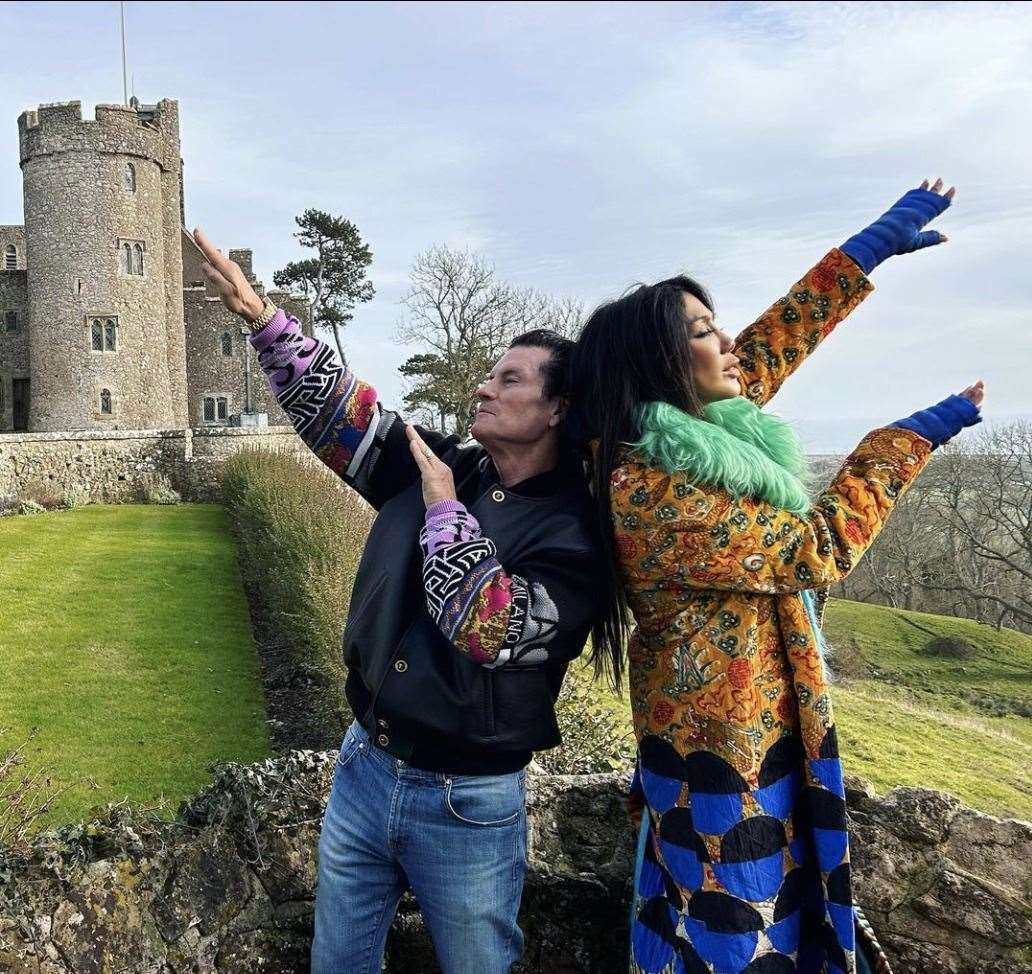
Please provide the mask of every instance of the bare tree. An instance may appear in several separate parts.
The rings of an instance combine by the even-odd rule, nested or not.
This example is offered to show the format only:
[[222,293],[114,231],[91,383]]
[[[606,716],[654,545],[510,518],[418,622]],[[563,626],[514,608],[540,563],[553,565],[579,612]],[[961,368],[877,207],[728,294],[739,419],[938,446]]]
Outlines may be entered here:
[[395,333],[399,341],[422,346],[423,350],[409,358],[399,369],[409,382],[405,405],[443,432],[467,432],[475,409],[476,388],[515,335],[538,328],[550,328],[570,337],[578,329],[582,312],[579,304],[569,300],[557,300],[532,289],[517,288],[498,281],[493,266],[475,253],[436,246],[417,257],[410,275],[410,287],[403,300],[407,313]]
[[976,606],[980,616],[989,616],[996,625],[1015,624],[1028,631],[1032,628],[1032,423],[1020,421],[981,429],[944,451],[930,492],[932,505],[942,525],[944,556],[943,565],[926,582],[928,588],[965,597]]

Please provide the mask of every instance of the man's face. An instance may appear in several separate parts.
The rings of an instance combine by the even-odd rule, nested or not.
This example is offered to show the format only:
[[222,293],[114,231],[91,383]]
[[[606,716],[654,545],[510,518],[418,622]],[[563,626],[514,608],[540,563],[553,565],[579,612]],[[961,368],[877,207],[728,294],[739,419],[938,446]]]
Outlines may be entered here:
[[549,349],[531,347],[516,347],[508,350],[477,389],[479,405],[471,427],[471,435],[486,448],[535,443],[561,423],[563,410],[559,397],[544,398],[544,377],[542,369],[552,355]]

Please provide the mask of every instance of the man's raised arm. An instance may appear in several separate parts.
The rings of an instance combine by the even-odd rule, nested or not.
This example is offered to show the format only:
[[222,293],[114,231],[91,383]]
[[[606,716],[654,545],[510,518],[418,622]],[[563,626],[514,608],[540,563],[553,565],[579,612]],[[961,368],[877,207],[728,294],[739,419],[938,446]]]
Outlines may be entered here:
[[208,261],[201,268],[227,308],[244,319],[252,328],[250,341],[277,400],[301,438],[328,467],[376,507],[418,479],[418,471],[405,444],[396,449],[397,437],[388,437],[395,422],[401,422],[396,413],[380,406],[374,387],[356,377],[331,345],[304,334],[299,320],[257,295],[238,265],[224,256],[198,227],[193,236]]

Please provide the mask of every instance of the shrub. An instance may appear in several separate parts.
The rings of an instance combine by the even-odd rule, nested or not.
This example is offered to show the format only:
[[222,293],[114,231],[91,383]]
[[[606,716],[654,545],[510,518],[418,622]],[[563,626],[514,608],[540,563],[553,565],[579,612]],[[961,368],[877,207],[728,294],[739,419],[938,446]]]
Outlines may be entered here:
[[856,639],[849,637],[843,637],[835,640],[834,645],[828,644],[828,653],[827,664],[834,679],[855,680],[864,679],[870,675],[870,668]]
[[90,490],[83,485],[77,484],[66,489],[62,495],[61,500],[62,507],[66,509],[73,509],[87,505],[90,501]]
[[62,791],[54,782],[47,769],[41,767],[33,771],[25,771],[25,750],[37,732],[33,730],[28,739],[14,748],[0,748],[0,849],[19,851],[26,840],[35,832],[42,820]]
[[162,479],[156,482],[146,490],[144,500],[149,504],[166,505],[179,505],[182,501],[182,497],[166,480]]
[[292,667],[291,679],[309,698],[294,703],[316,717],[335,747],[350,718],[342,692],[344,674],[340,640],[348,610],[352,584],[373,515],[372,508],[321,465],[305,463],[292,455],[265,450],[243,451],[226,463],[222,492],[235,529],[242,575],[258,617],[264,649]]
[[972,659],[978,655],[977,649],[967,641],[957,636],[940,636],[931,640],[924,646],[922,651],[925,655],[948,659]]
[[604,697],[611,692],[603,682],[589,682],[587,674],[575,674],[572,666],[560,695],[556,711],[563,742],[560,747],[536,754],[534,759],[545,771],[555,774],[587,774],[629,770],[633,765],[636,748],[633,734],[626,716],[622,717],[604,702]]
[[[61,509],[63,505],[61,496],[55,493],[51,485],[45,483],[37,482],[25,487],[20,494],[22,513],[38,513],[42,511],[52,511]],[[29,510],[23,509],[29,506]]]

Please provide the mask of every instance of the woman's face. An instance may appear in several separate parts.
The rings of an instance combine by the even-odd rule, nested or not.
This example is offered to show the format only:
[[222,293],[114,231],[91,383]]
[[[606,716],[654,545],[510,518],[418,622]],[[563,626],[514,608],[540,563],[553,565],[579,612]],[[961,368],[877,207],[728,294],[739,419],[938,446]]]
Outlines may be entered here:
[[739,360],[731,351],[733,343],[730,337],[716,327],[712,314],[700,300],[693,295],[684,292],[683,299],[692,357],[692,373],[697,393],[701,401],[705,404],[736,397],[741,394]]

